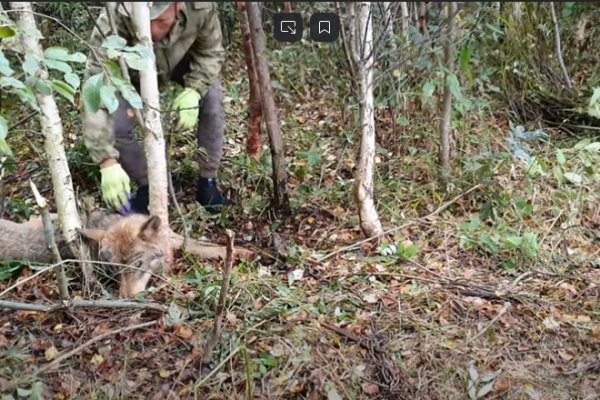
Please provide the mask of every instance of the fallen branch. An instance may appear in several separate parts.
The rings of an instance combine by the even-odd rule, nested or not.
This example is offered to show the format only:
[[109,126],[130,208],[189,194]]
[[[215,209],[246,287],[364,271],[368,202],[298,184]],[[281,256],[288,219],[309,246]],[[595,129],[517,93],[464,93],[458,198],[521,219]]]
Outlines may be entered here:
[[361,338],[360,337],[345,329],[329,323],[325,321],[319,321],[320,325],[330,330],[355,342],[360,346],[367,350],[374,350],[378,352],[382,352],[382,349],[377,346],[369,346],[366,340]]
[[246,350],[244,346],[239,346],[232,352],[214,368],[203,378],[197,383],[194,386],[194,390],[198,389],[202,386],[212,377],[217,374],[220,369],[239,352],[242,350]]
[[206,343],[202,356],[202,360],[200,364],[208,364],[212,359],[212,353],[219,340],[221,335],[223,314],[225,309],[227,295],[229,288],[230,278],[233,267],[234,233],[228,229],[226,231],[227,238],[226,255],[222,273],[223,277],[218,303],[215,311],[215,315],[213,329],[211,336]]
[[428,220],[444,211],[454,203],[463,197],[482,186],[481,184],[477,184],[468,190],[443,204],[431,213],[423,217],[415,219],[399,226],[392,228],[381,233],[359,241],[353,244],[340,248],[317,259],[314,261],[321,262],[335,255],[358,248],[361,245],[370,241],[397,231],[418,223],[429,222]]
[[95,308],[126,309],[149,310],[155,311],[167,312],[169,308],[161,304],[143,303],[128,301],[96,300],[65,300],[60,303],[52,304],[42,304],[26,303],[0,300],[0,308],[14,310],[44,312],[49,313],[67,309],[80,308]]
[[[201,259],[213,259],[226,258],[227,250],[226,246],[222,246],[189,238],[185,251]],[[181,235],[175,232],[171,231],[170,238],[170,243],[173,249],[179,249],[183,247],[184,240],[185,238]],[[241,248],[234,248],[233,251],[234,256],[242,258],[251,258],[254,252]]]
[[[60,263],[62,259],[55,239],[55,230],[54,225],[47,207],[46,199],[40,194],[34,182],[30,179],[29,182],[41,214],[44,234],[46,243],[50,251],[53,263]],[[59,265],[56,270],[56,276],[59,293],[61,300],[69,299],[68,282],[65,271],[62,265]]]

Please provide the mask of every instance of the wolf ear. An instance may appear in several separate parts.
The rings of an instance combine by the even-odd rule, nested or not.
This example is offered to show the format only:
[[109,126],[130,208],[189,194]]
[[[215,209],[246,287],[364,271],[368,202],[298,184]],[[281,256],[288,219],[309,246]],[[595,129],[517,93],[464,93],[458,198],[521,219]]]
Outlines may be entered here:
[[83,237],[91,240],[96,242],[100,242],[103,238],[106,232],[105,230],[99,229],[78,229],[78,231]]
[[139,237],[143,240],[150,240],[154,238],[158,233],[161,226],[161,219],[157,216],[152,216],[144,222],[140,229]]

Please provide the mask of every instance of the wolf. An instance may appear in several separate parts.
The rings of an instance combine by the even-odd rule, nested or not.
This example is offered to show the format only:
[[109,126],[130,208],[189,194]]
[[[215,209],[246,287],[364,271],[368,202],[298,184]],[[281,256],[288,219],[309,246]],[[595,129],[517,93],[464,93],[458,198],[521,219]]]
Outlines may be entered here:
[[[110,214],[103,212],[91,212],[85,227],[79,231],[82,237],[90,241],[96,259],[113,265],[118,275],[119,287],[119,296],[123,298],[131,298],[145,289],[152,275],[165,268],[166,258],[162,248],[159,234],[162,222],[159,217],[140,214],[131,214],[123,217],[118,214]],[[51,253],[46,243],[41,217],[35,217],[26,222],[18,223],[2,219],[0,223],[0,262],[6,260],[25,260],[44,263],[52,262]],[[61,257],[66,259],[74,257],[55,222],[55,240]],[[52,219],[57,220],[54,214]]]

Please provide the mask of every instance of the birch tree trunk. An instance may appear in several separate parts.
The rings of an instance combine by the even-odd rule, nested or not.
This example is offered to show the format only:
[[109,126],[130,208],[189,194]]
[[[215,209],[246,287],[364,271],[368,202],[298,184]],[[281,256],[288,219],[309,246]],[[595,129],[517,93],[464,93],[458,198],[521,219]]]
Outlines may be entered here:
[[[168,260],[166,268],[170,266],[172,259],[172,249],[169,242],[168,189],[167,167],[165,153],[165,139],[159,111],[160,107],[158,83],[156,66],[153,61],[150,68],[140,71],[140,82],[141,96],[144,102],[144,126],[145,130],[144,147],[148,168],[149,194],[149,210],[151,215],[158,216],[161,220],[161,233],[162,245]],[[153,45],[151,37],[149,2],[132,2],[132,21],[139,43],[147,48],[153,54]]]
[[248,2],[246,6],[250,27],[256,65],[257,74],[260,86],[262,105],[270,142],[273,169],[272,176],[274,193],[273,194],[273,207],[284,215],[288,215],[291,213],[287,188],[287,175],[285,161],[285,156],[283,140],[281,134],[271,81],[266,56],[266,47],[260,11],[258,3],[254,2]]
[[248,18],[245,8],[245,3],[238,1],[238,6],[243,37],[244,52],[249,81],[249,105],[248,134],[246,144],[246,149],[249,156],[257,160],[260,158],[262,145],[261,129],[262,119],[261,95],[254,54],[254,50]]
[[450,172],[450,136],[452,116],[452,95],[449,83],[449,79],[450,74],[454,74],[454,67],[452,47],[454,45],[456,28],[455,25],[455,16],[457,9],[457,3],[449,2],[445,4],[445,16],[448,21],[448,29],[444,43],[444,63],[447,70],[445,74],[445,84],[443,96],[442,115],[442,121],[440,125],[440,148],[439,159],[443,175],[448,176]]
[[361,139],[359,161],[355,177],[354,188],[354,196],[358,208],[361,227],[364,234],[370,237],[383,234],[383,229],[375,205],[373,194],[376,143],[375,137],[374,99],[373,88],[374,83],[373,74],[374,66],[373,33],[371,11],[371,2],[355,2],[348,5],[351,15],[349,36],[353,63],[356,69],[359,82],[360,108],[360,129]]
[[[78,229],[82,228],[82,222],[78,212],[73,184],[64,147],[63,127],[58,108],[52,95],[45,95],[35,90],[35,96],[40,109],[39,118],[44,139],[44,145],[52,182],[54,195],[62,233],[71,252],[80,260],[89,260],[89,250],[79,238]],[[17,23],[20,33],[20,41],[24,51],[29,52],[40,62],[37,77],[44,80],[48,80],[48,73],[45,64],[40,61],[44,59],[42,46],[32,32],[38,31],[30,2],[12,2],[11,7],[19,12]],[[94,280],[92,266],[85,263],[83,267],[85,286]]]

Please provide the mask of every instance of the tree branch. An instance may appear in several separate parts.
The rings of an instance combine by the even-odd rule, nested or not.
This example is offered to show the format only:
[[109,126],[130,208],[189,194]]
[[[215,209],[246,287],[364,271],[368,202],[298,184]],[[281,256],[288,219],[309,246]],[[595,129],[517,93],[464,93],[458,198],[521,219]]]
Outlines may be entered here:
[[226,256],[222,273],[223,278],[218,303],[215,312],[213,330],[211,335],[204,348],[201,365],[209,363],[212,359],[212,353],[221,336],[223,313],[225,309],[227,295],[229,288],[231,274],[233,267],[234,233],[228,229],[226,231],[227,239]]

